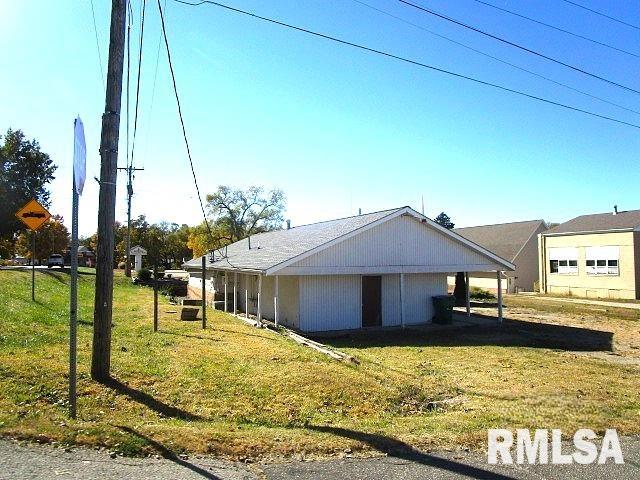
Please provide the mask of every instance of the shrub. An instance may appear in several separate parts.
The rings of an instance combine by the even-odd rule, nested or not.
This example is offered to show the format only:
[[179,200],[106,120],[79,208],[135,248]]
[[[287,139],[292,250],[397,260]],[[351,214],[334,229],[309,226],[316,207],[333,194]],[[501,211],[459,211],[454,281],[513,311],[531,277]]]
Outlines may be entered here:
[[148,269],[141,269],[138,273],[138,278],[144,282],[150,282],[152,278],[152,272]]
[[472,287],[470,293],[470,297],[476,300],[491,300],[497,298],[493,294],[486,290],[480,289],[482,288]]

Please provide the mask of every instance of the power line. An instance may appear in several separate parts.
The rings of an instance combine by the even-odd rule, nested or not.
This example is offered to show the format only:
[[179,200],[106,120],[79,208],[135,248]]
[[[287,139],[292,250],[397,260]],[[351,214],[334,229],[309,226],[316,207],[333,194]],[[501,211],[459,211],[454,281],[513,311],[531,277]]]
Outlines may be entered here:
[[103,88],[106,88],[105,78],[103,69],[101,51],[100,46],[97,29],[93,0],[90,0],[94,31],[96,43],[100,72],[103,85]]
[[418,24],[409,21],[405,19],[371,5],[360,0],[352,0],[359,4],[426,32],[437,37],[479,54],[524,72],[575,92],[627,111],[640,115],[640,112],[581,90],[566,84],[552,79],[487,53],[470,46],[428,29]]
[[141,27],[139,41],[139,48],[138,65],[137,78],[134,120],[133,141],[131,151],[131,166],[133,166],[137,130],[139,106],[141,75],[142,56],[143,48],[144,28],[145,20],[146,0],[142,0],[141,13]]
[[640,26],[628,23],[624,21],[595,10],[585,6],[569,0],[562,0],[564,2],[585,10],[613,21],[627,26],[635,29],[640,31]]
[[130,151],[129,147],[130,143],[129,135],[130,133],[130,84],[130,45],[132,9],[130,1],[128,1],[127,21],[126,44],[126,53],[127,57],[126,62],[127,73],[126,78],[126,84],[125,88],[126,92],[125,104],[126,110],[125,119],[126,125],[126,164],[128,168],[130,165],[130,159],[129,155]]
[[[154,70],[153,83],[151,95],[150,105],[148,115],[149,121],[148,119],[147,129],[145,137],[145,141],[144,154],[145,158],[148,151],[148,147],[149,133],[151,129],[151,126],[153,119],[152,115],[154,103],[156,87],[160,53],[162,42],[162,32],[160,31],[158,38],[158,42],[157,47],[155,65]],[[166,11],[166,4],[167,0],[164,0],[164,8]]]
[[635,124],[568,105],[507,87],[458,73],[437,67],[404,57],[392,54],[387,52],[351,42],[272,19],[216,2],[209,0],[202,0],[197,3],[193,3],[182,0],[173,0],[176,2],[191,6],[199,6],[204,4],[208,4],[220,7],[227,10],[291,29],[338,43],[356,48],[407,63],[419,67],[428,69],[483,85],[495,88],[531,99],[560,107],[592,116],[640,129],[640,125]]
[[163,10],[161,4],[161,0],[157,0],[157,3],[161,19],[162,33],[164,40],[174,93],[177,105],[178,113],[189,162],[199,203],[207,230],[211,240],[215,242],[206,214],[202,200],[191,154],[181,107],[172,61],[166,30]]
[[489,3],[482,0],[472,0],[486,6],[532,22],[581,39],[619,52],[638,58],[640,55],[611,45],[570,31],[541,21]]
[[472,26],[442,14],[436,12],[424,7],[415,4],[405,0],[398,0],[400,2],[413,7],[422,11],[461,26],[499,41],[532,54],[561,65],[589,76],[618,87],[635,93],[640,94],[640,91],[634,89],[606,78],[566,63],[505,39],[484,31]]

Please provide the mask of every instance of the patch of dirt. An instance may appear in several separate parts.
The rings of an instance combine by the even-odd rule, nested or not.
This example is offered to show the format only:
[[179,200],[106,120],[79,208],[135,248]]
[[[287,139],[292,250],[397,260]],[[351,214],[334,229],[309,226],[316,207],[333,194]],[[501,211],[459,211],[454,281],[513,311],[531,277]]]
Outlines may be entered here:
[[[572,304],[570,312],[545,311],[542,304],[539,310],[533,300],[531,306],[509,305],[505,310],[505,318],[520,321],[542,324],[557,325],[613,334],[612,351],[605,350],[581,351],[568,350],[563,353],[598,359],[619,365],[640,366],[640,326],[636,321],[623,318],[618,318],[600,314],[600,311],[609,312],[606,308],[596,308],[590,305]],[[472,312],[495,317],[495,308],[472,308]],[[552,343],[564,340],[559,335],[561,331],[555,334],[552,328],[549,332],[544,337]],[[550,306],[557,308],[557,304]]]

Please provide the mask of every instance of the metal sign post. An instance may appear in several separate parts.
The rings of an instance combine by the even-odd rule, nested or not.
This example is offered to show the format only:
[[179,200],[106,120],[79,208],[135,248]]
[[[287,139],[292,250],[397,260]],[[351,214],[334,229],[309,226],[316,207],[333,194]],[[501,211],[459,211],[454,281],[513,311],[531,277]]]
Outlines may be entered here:
[[31,255],[32,271],[32,280],[31,291],[32,301],[36,302],[35,301],[35,253],[36,241],[35,243],[36,237],[36,230],[32,231],[32,251]]
[[154,263],[153,272],[153,281],[154,303],[154,318],[153,331],[156,332],[158,331],[158,272],[157,265],[158,264]]
[[69,414],[71,418],[76,418],[77,378],[77,292],[78,270],[78,221],[79,199],[84,186],[86,166],[86,148],[83,124],[79,117],[74,120],[74,146],[73,169],[72,216],[71,264],[70,307],[69,366]]

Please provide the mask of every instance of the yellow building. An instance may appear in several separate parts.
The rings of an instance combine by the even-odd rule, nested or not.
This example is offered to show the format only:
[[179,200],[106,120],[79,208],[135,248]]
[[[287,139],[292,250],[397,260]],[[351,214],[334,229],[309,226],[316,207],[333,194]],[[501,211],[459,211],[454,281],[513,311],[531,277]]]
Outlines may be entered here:
[[559,225],[538,236],[541,293],[568,295],[593,298],[632,299],[640,299],[640,210],[617,212],[617,208],[613,213],[606,213],[580,216]]

